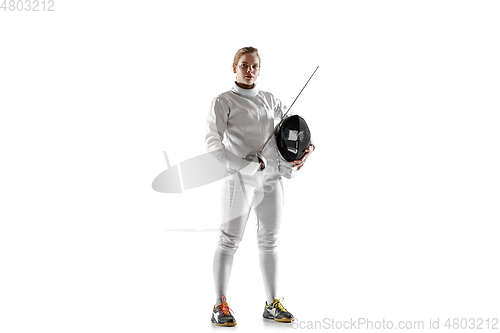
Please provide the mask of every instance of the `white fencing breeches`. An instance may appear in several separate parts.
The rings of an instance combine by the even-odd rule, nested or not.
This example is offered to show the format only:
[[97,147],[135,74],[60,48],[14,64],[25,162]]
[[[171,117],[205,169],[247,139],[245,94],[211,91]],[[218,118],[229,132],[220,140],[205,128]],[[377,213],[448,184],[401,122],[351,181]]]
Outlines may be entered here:
[[214,259],[214,276],[217,304],[219,304],[221,296],[226,294],[232,267],[233,257],[242,239],[250,212],[253,206],[257,219],[257,238],[259,250],[259,259],[266,295],[268,302],[276,298],[277,262],[277,253],[278,237],[284,200],[281,178],[275,174],[267,174],[263,172],[258,172],[252,176],[248,176],[237,173],[226,178],[224,184],[222,206],[222,221],[220,229],[220,235]]

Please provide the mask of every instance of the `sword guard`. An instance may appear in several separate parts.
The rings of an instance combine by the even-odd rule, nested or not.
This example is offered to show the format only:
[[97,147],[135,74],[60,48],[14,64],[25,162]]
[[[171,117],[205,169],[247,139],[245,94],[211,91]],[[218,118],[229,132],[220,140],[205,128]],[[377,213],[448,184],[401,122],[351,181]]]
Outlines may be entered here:
[[248,161],[253,161],[256,159],[258,159],[260,166],[259,170],[261,171],[264,170],[267,162],[263,155],[256,151],[252,151],[246,155],[244,159]]

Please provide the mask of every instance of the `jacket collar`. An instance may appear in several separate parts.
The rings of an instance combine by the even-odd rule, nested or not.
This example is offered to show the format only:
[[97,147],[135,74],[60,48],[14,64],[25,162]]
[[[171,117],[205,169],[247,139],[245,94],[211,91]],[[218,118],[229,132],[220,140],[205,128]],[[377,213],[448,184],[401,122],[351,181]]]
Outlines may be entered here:
[[242,96],[252,97],[257,95],[259,91],[258,87],[257,86],[255,82],[253,88],[249,89],[244,89],[240,87],[234,81],[234,84],[232,90],[235,93]]

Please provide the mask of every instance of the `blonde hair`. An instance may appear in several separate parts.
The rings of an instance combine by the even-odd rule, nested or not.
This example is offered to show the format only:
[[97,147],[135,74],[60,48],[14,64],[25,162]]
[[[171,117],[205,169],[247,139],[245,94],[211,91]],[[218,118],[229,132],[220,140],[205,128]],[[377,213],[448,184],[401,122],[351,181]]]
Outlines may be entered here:
[[259,66],[261,61],[260,56],[258,52],[258,49],[250,46],[248,47],[244,47],[238,50],[234,58],[233,63],[233,67],[236,66],[237,66],[239,59],[245,54],[251,53],[255,53],[259,60]]

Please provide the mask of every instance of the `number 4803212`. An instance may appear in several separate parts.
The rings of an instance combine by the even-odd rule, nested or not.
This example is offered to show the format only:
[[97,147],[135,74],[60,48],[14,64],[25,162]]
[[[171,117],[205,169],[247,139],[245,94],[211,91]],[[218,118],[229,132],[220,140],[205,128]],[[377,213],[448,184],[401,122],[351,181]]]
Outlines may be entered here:
[[0,6],[0,10],[7,11],[54,11],[54,0],[41,0],[43,1],[35,0],[3,0]]

